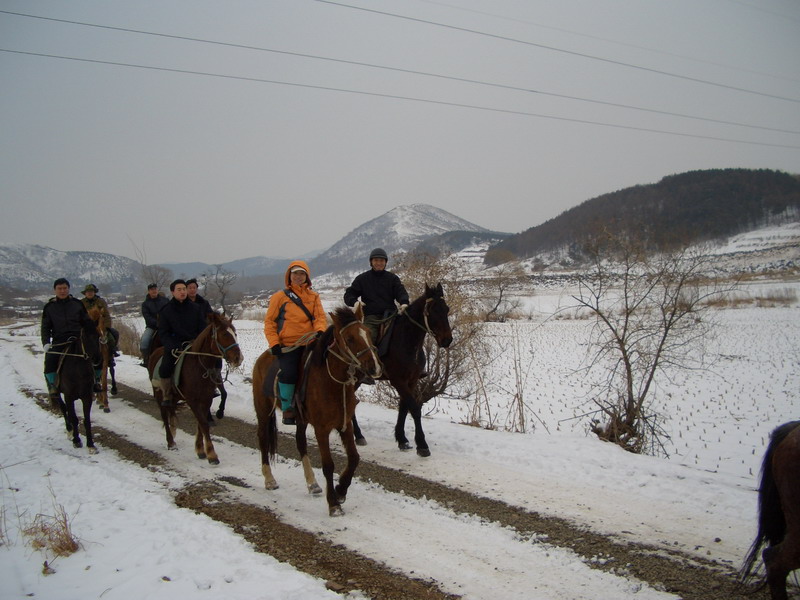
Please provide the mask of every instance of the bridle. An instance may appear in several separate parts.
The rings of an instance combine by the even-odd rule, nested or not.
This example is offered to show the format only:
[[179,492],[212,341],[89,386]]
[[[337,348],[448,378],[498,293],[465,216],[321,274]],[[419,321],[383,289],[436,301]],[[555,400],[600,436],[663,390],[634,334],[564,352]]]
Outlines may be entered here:
[[[342,327],[339,331],[335,333],[333,342],[328,346],[325,360],[327,373],[332,380],[342,385],[342,404],[343,424],[340,431],[345,431],[349,424],[346,407],[347,399],[347,387],[355,385],[358,381],[356,373],[364,371],[359,358],[368,352],[374,353],[377,361],[377,352],[371,342],[363,349],[355,354],[350,347],[343,342],[342,334],[348,327],[362,325],[361,321],[353,321]],[[344,381],[340,380],[332,374],[329,360],[332,355],[347,366],[347,377]],[[344,348],[344,356],[340,353],[333,349],[338,346]]]
[[[217,335],[219,328],[216,323],[211,323],[211,337],[215,346],[219,350],[219,354],[211,352],[201,352],[196,350],[192,350],[193,344],[184,350],[175,349],[172,353],[179,352],[176,356],[185,355],[192,355],[200,357],[211,357],[217,359],[223,359],[227,365],[231,364],[225,357],[226,353],[233,348],[239,347],[238,340],[227,346],[223,346],[219,341]],[[199,363],[207,372],[202,376],[209,379],[216,385],[223,384],[227,379],[228,373],[226,370],[226,375],[218,381],[214,381],[212,374],[219,369],[213,368],[208,368],[200,358]]]

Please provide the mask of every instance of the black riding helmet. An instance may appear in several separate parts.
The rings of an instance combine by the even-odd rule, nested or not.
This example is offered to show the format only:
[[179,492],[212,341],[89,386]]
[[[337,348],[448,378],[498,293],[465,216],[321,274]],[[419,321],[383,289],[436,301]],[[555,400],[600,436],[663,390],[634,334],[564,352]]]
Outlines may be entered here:
[[374,258],[382,258],[388,262],[388,258],[387,254],[385,250],[381,248],[374,248],[370,254],[369,259],[370,265]]

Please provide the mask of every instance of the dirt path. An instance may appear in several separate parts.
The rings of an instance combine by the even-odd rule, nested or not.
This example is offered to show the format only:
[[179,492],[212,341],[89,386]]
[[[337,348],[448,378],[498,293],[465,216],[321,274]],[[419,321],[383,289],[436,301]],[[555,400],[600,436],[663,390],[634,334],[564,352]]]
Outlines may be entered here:
[[[656,588],[687,599],[708,600],[738,600],[768,598],[766,594],[747,594],[737,588],[733,573],[723,566],[659,548],[620,541],[580,528],[566,521],[529,512],[497,500],[481,497],[362,459],[357,474],[360,479],[374,482],[389,491],[419,499],[424,497],[456,512],[470,514],[514,529],[522,535],[545,537],[548,544],[569,549],[586,558],[586,563],[595,568],[644,581]],[[435,583],[411,578],[369,558],[323,539],[309,532],[281,522],[267,507],[243,503],[231,498],[224,484],[247,487],[246,483],[220,476],[216,481],[195,482],[177,493],[176,503],[227,524],[262,551],[303,571],[326,580],[329,588],[340,592],[359,589],[374,598],[403,600],[457,598],[440,590]],[[163,454],[140,447],[111,431],[102,436],[102,446],[114,449],[121,456],[145,468],[167,464]],[[255,425],[230,417],[218,421],[212,435],[225,438],[243,446],[256,448]],[[120,384],[120,396],[132,406],[161,420],[151,395]],[[288,458],[299,459],[293,437],[281,434],[277,453]],[[194,435],[194,419],[181,417],[179,421],[186,432]],[[312,464],[320,467],[312,451]]]

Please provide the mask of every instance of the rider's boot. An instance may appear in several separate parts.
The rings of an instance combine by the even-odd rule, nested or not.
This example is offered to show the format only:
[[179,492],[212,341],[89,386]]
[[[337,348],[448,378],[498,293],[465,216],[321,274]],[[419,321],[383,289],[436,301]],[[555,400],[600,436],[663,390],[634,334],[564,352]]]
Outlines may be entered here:
[[101,380],[101,369],[95,369],[94,371],[95,379],[93,387],[93,392],[97,393],[102,391]]
[[283,416],[282,421],[284,425],[296,425],[296,416],[292,401],[294,394],[295,384],[287,384],[279,382],[279,392],[281,404],[281,408]]
[[[59,407],[61,403],[61,397],[60,392],[55,383],[55,373],[50,374],[46,374],[48,392],[48,396],[53,407]],[[52,374],[52,377],[48,376]]]
[[162,392],[162,396],[161,407],[170,407],[174,406],[174,399],[172,389],[172,381],[171,376],[167,378],[160,378],[159,381],[160,388]]

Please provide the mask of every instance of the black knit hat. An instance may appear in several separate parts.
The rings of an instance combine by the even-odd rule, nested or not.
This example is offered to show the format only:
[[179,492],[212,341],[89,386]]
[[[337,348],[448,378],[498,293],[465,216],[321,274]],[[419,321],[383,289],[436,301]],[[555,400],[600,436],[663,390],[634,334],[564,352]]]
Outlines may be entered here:
[[370,263],[375,258],[382,258],[388,262],[388,258],[387,254],[385,250],[381,248],[376,248],[371,251],[369,258]]

